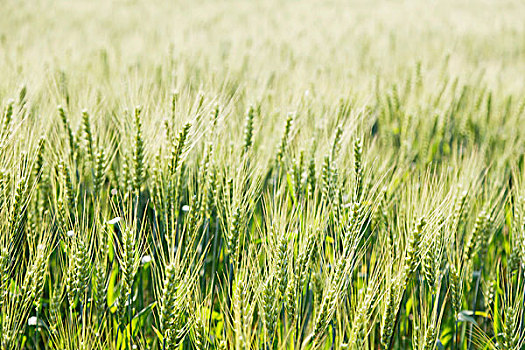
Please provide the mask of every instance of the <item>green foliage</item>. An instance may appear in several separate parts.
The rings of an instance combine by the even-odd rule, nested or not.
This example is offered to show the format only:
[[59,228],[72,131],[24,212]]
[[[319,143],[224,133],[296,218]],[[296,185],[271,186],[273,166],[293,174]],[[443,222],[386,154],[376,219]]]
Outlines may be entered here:
[[525,274],[525,82],[522,78],[525,48],[524,3],[512,0],[496,2],[370,2],[254,1],[239,3],[200,1],[182,6],[173,1],[91,2],[56,2],[50,12],[48,2],[37,0],[28,5],[6,0],[0,12],[0,320],[0,349],[186,350],[191,349],[389,349],[522,349],[525,345]]

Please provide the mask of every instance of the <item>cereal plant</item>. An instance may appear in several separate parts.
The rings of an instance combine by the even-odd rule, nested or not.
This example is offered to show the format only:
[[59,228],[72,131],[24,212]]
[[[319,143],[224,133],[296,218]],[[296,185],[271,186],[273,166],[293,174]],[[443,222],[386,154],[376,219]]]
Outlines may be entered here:
[[525,2],[516,0],[370,1],[197,1],[5,0],[0,15],[0,349],[104,349],[108,350],[271,349],[384,349],[525,349]]

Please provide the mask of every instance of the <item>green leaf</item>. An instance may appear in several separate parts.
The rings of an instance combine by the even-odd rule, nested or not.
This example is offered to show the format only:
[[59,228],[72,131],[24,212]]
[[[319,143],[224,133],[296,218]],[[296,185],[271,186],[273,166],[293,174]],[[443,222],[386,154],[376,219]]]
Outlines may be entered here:
[[412,296],[408,298],[406,304],[406,314],[410,314],[413,304],[413,300]]
[[114,237],[114,225],[108,225],[108,244],[109,251],[108,252],[109,261],[111,262],[114,261],[115,256]]
[[153,309],[156,305],[156,301],[147,306],[134,316],[131,322],[131,326],[133,331],[133,336],[136,336],[138,331],[139,330],[143,328],[146,320],[151,313]]
[[116,285],[118,272],[118,268],[116,264],[114,264],[111,273],[107,291],[107,300],[108,306],[109,306],[112,313],[116,311],[116,307],[114,307],[114,305],[118,297],[118,293]]
[[470,317],[479,316],[486,318],[488,318],[490,317],[488,313],[486,312],[477,310],[475,313],[471,310],[463,310],[459,313]]
[[293,203],[296,203],[296,199],[295,196],[293,183],[291,177],[292,176],[288,173],[287,172],[286,178],[288,186],[287,185],[289,195],[292,199]]
[[443,327],[442,335],[441,335],[440,339],[444,347],[447,348],[450,343],[452,340],[454,332],[454,330],[453,326],[447,325]]
[[496,282],[497,286],[496,290],[496,294],[494,298],[494,311],[493,309],[494,319],[493,326],[494,334],[498,334],[499,333],[500,321],[499,302],[500,288],[499,289],[500,283],[500,277],[499,270],[497,271],[497,275]]
[[163,336],[161,332],[154,326],[152,324],[152,327],[158,338],[161,344],[163,341]]

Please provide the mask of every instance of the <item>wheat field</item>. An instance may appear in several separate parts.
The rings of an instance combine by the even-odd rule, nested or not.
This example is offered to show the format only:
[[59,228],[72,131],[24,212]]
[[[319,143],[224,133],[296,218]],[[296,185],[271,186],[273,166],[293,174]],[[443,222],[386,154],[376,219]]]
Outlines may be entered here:
[[385,349],[525,349],[525,2],[518,0],[338,0],[196,1],[141,0],[3,0],[0,15],[0,349],[113,349],[117,350],[268,349]]

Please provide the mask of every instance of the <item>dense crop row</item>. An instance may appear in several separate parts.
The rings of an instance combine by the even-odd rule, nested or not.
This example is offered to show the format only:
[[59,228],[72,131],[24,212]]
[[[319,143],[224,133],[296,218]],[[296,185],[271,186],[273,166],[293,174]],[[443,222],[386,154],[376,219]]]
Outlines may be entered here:
[[[432,349],[438,344],[446,347],[493,343],[510,350],[522,343],[524,229],[525,219],[522,177],[523,155],[511,150],[517,144],[506,136],[514,132],[519,137],[524,104],[493,100],[490,93],[465,86],[446,85],[424,104],[443,106],[443,113],[415,119],[405,109],[406,101],[421,94],[417,69],[413,80],[407,80],[401,94],[396,87],[378,92],[376,101],[360,109],[344,99],[329,112],[336,124],[328,143],[313,137],[305,149],[295,146],[301,135],[300,125],[312,115],[309,99],[302,100],[296,111],[283,118],[279,139],[271,149],[262,149],[260,127],[268,104],[264,99],[248,108],[239,127],[228,125],[224,104],[202,94],[186,100],[195,102],[182,112],[177,92],[172,95],[170,115],[152,147],[143,136],[143,119],[149,114],[140,107],[118,112],[120,123],[130,126],[106,145],[90,111],[70,111],[61,106],[48,120],[54,124],[52,137],[31,138],[24,146],[16,141],[35,114],[23,87],[16,101],[5,101],[1,126],[3,167],[1,175],[2,254],[1,317],[2,347],[132,347],[136,345],[161,348],[194,347],[266,348],[283,346],[372,348],[413,347]],[[178,112],[194,117],[179,129],[174,124]],[[237,141],[225,142],[233,132],[243,133]]]
[[[522,349],[525,341],[525,93],[519,76],[525,58],[523,26],[514,25],[523,6],[507,1],[497,9],[488,2],[474,12],[456,10],[444,26],[444,8],[437,4],[427,13],[415,2],[363,4],[353,6],[335,1],[330,6],[304,2],[239,3],[232,7],[196,1],[197,15],[181,4],[158,1],[111,3],[56,2],[57,26],[51,24],[47,13],[8,0],[0,22],[0,349],[428,349]],[[506,14],[505,26],[492,26],[493,37],[486,36],[480,25],[495,13]],[[165,27],[176,33],[167,55]],[[35,1],[36,9],[46,7],[46,1]],[[258,32],[248,29],[247,23],[256,23]]]

